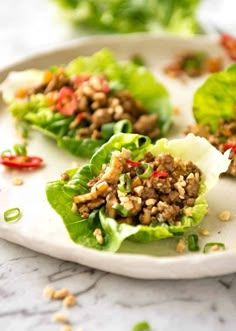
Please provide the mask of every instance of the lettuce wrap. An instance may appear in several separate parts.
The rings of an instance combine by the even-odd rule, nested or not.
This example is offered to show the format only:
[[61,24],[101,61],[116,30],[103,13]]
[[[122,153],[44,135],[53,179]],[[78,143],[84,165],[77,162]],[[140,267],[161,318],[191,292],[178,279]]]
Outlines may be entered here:
[[[169,127],[172,112],[167,91],[155,78],[149,70],[142,66],[136,65],[130,61],[118,62],[108,49],[104,49],[88,57],[79,57],[64,67],[51,67],[48,71],[32,70],[11,73],[0,86],[4,101],[8,104],[11,114],[18,119],[56,140],[57,144],[77,156],[88,158],[105,142],[115,133],[126,132],[146,133],[135,131],[136,122],[146,113],[153,122],[142,126],[152,127],[154,134],[151,138],[155,139],[165,135]],[[118,106],[122,105],[124,113],[118,114],[119,107],[117,107],[115,115],[103,114],[104,123],[100,124],[91,122],[96,110],[110,111],[112,105],[113,112],[118,99]],[[92,83],[96,85],[98,81],[100,88],[94,87],[92,96],[90,95]],[[128,112],[127,107],[135,109],[132,117]],[[97,101],[95,97],[104,99]],[[85,129],[90,125],[89,130]]]
[[217,129],[219,125],[219,121],[222,119],[226,120],[235,119],[236,115],[235,116],[236,95],[235,91],[236,87],[236,65],[231,65],[227,70],[217,73],[211,75],[195,93],[193,101],[193,113],[197,123],[204,125],[209,125],[212,133],[214,133]]
[[230,157],[231,163],[226,173],[236,177],[236,96],[235,92],[236,84],[236,65],[232,65],[225,71],[213,74],[199,87],[195,93],[193,103],[193,113],[197,124],[192,125],[187,128],[186,133],[192,132],[196,135],[201,136],[210,141],[212,145],[216,147],[222,153],[229,149],[231,150]]
[[[170,141],[164,138],[153,144],[149,138],[144,136],[133,134],[116,134],[94,154],[89,164],[85,165],[78,169],[67,170],[62,179],[50,182],[47,185],[46,191],[48,201],[55,210],[62,218],[65,226],[71,238],[75,243],[88,247],[113,252],[117,251],[124,240],[129,239],[144,243],[181,235],[190,228],[199,224],[203,218],[207,211],[207,203],[205,195],[217,182],[219,175],[226,170],[229,164],[228,156],[228,152],[224,155],[219,152],[204,139],[191,134],[183,139],[178,139]],[[112,158],[116,153],[123,153],[124,151],[129,152],[134,164],[138,163],[148,153],[157,157],[165,155],[170,155],[175,160],[180,160],[186,162],[191,160],[194,164],[192,167],[198,167],[202,173],[196,198],[192,207],[188,207],[184,208],[177,223],[168,224],[168,221],[157,221],[147,225],[132,225],[124,223],[120,223],[115,219],[107,215],[104,206],[94,209],[86,219],[74,207],[73,198],[78,195],[85,196],[89,191],[88,183],[97,178],[106,164],[108,168]],[[165,176],[163,171],[158,175]],[[164,182],[165,178],[160,180]]]

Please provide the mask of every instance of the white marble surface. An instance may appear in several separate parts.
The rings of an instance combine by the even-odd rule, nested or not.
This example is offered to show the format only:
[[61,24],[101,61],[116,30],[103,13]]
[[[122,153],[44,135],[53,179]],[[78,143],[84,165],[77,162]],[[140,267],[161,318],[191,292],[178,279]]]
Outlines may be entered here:
[[[48,283],[57,288],[67,287],[77,296],[78,306],[66,311],[70,317],[74,331],[80,326],[85,331],[130,331],[134,323],[141,320],[149,321],[154,331],[180,330],[185,331],[219,331],[223,330],[234,331],[236,323],[236,276],[232,275],[209,279],[185,281],[145,281],[125,278],[94,270],[78,265],[51,258],[1,240],[0,249],[0,331],[7,331],[52,331],[60,330],[60,326],[51,320],[52,314],[61,308],[60,302],[50,302],[42,297],[42,290]],[[0,0],[0,68],[17,58],[45,47],[49,44],[56,43],[74,38],[76,34],[55,17],[51,6],[47,0],[10,0],[6,1]]]

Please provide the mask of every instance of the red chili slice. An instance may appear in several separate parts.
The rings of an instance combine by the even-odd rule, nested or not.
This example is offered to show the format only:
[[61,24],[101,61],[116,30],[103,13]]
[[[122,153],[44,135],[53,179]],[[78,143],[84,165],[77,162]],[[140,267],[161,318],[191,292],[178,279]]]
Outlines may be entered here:
[[152,176],[157,177],[159,177],[164,178],[168,176],[168,173],[164,171],[153,171]]
[[83,74],[79,75],[76,75],[71,78],[73,79],[71,79],[74,84],[79,86],[80,85],[85,82],[89,80],[91,76],[90,74]]
[[76,120],[80,122],[83,118],[84,119],[86,113],[84,112],[80,112],[82,113],[78,113],[76,116]]
[[137,166],[143,165],[142,164],[142,162],[136,161],[131,160],[127,159],[126,162],[128,165],[136,167]]
[[2,155],[0,160],[0,164],[12,168],[35,168],[39,167],[43,160],[42,158],[36,156],[32,156],[14,155]]
[[58,98],[56,106],[56,109],[60,112],[65,115],[70,116],[74,114],[78,107],[78,102],[77,97],[73,89],[69,87],[65,86],[61,88],[58,94]]
[[227,143],[223,145],[225,150],[232,149],[235,153],[236,151],[236,144],[231,143]]
[[233,36],[229,34],[222,34],[220,38],[220,42],[221,44],[226,50],[229,56],[232,60],[236,60],[236,38]]

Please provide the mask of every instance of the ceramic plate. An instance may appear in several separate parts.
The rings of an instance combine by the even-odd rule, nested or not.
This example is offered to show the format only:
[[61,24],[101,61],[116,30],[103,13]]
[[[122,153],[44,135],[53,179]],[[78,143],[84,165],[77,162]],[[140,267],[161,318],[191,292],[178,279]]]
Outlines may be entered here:
[[[1,176],[0,191],[0,237],[42,253],[62,259],[72,261],[95,268],[127,276],[146,279],[170,278],[195,278],[225,274],[236,271],[236,223],[234,215],[236,213],[235,182],[232,178],[221,178],[216,188],[208,196],[210,212],[196,231],[206,228],[210,231],[210,237],[199,237],[201,249],[198,253],[177,254],[175,250],[177,239],[169,239],[149,244],[139,244],[126,241],[118,253],[108,253],[85,248],[73,243],[70,239],[60,218],[50,207],[45,197],[45,183],[49,180],[57,179],[64,170],[72,167],[73,162],[84,163],[62,150],[58,149],[55,143],[49,139],[36,132],[32,132],[28,150],[30,154],[37,154],[45,159],[45,167],[36,171],[19,173],[15,170],[8,170],[1,166],[0,171]],[[187,50],[197,49],[206,50],[211,54],[224,56],[223,52],[216,40],[203,37],[188,39],[149,35],[93,37],[86,38],[40,54],[25,59],[1,71],[0,76],[0,82],[4,79],[9,71],[31,68],[46,68],[51,65],[65,63],[79,55],[88,55],[104,47],[109,47],[116,54],[119,59],[126,59],[137,53],[143,56],[146,63],[155,74],[166,86],[170,93],[173,105],[180,109],[180,114],[174,116],[172,128],[169,134],[170,138],[183,136],[183,130],[187,124],[193,123],[191,111],[191,102],[194,90],[199,86],[206,77],[199,79],[190,79],[184,82],[166,77],[163,73],[163,66],[173,59],[174,54]],[[16,135],[13,122],[1,101],[0,120],[0,151],[7,149],[20,140]],[[2,215],[4,210],[17,206],[22,210],[23,216],[17,223],[5,223]],[[225,242],[226,251],[207,254],[202,254],[205,242]],[[232,219],[228,222],[220,222],[216,216],[225,209],[231,211]],[[14,186],[11,182],[12,178],[20,175],[24,180],[24,186]]]

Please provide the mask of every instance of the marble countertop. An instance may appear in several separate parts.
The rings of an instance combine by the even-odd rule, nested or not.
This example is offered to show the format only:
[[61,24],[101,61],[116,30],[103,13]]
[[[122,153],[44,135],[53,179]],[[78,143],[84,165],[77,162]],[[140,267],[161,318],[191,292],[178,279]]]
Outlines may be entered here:
[[[52,321],[52,314],[61,309],[61,303],[57,301],[49,301],[41,295],[45,286],[49,284],[56,288],[67,288],[76,295],[78,304],[74,307],[63,311],[69,316],[75,331],[80,327],[85,331],[131,331],[133,325],[140,320],[147,320],[151,325],[153,331],[179,330],[184,331],[219,331],[223,330],[234,331],[236,323],[236,274],[209,279],[172,281],[148,281],[125,278],[45,256],[0,239],[0,331],[52,331],[60,330],[60,325]],[[17,58],[46,47],[52,44],[75,38],[76,33],[60,21],[54,13],[53,7],[47,0],[21,1],[10,0],[0,2],[0,68]]]

